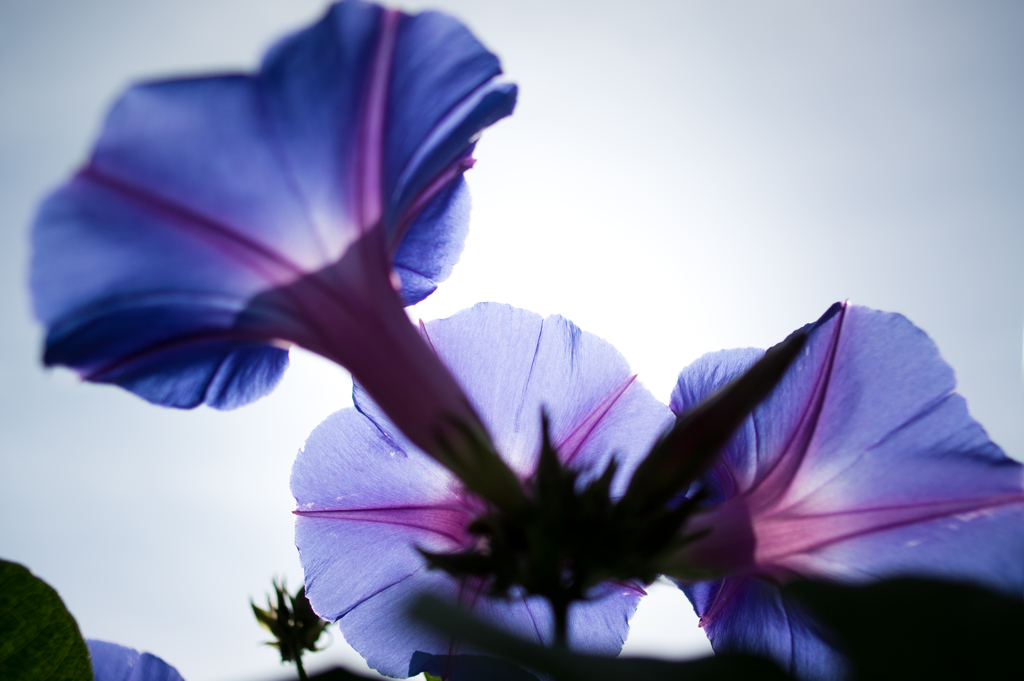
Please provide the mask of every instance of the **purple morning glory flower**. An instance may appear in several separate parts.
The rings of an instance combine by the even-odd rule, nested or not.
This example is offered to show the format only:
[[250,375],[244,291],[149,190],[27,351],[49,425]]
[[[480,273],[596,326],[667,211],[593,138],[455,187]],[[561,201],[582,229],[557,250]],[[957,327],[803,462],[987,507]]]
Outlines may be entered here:
[[333,5],[321,21],[279,42],[267,53],[259,72],[147,83],[130,88],[112,108],[87,165],[42,204],[34,227],[32,281],[36,315],[48,326],[44,363],[70,366],[88,381],[118,384],[155,403],[188,409],[202,403],[230,409],[270,392],[287,364],[287,346],[296,343],[345,365],[414,440],[425,446],[441,413],[475,422],[461,393],[409,323],[401,307],[426,297],[449,273],[462,248],[468,216],[468,196],[462,177],[480,131],[513,111],[516,86],[496,82],[501,65],[457,20],[434,12],[411,15],[352,0]]
[[[901,575],[918,575],[970,581],[1019,597],[1024,589],[1024,467],[1006,457],[969,415],[963,398],[954,393],[955,377],[929,338],[902,316],[838,303],[808,329],[807,346],[770,397],[755,410],[702,481],[711,504],[689,529],[712,528],[712,532],[685,551],[687,562],[727,574],[726,578],[683,586],[716,650],[752,652],[768,656],[802,679],[840,679],[847,672],[842,658],[819,637],[805,615],[782,600],[777,584],[799,576],[861,582]],[[675,413],[683,413],[750,366],[764,352],[751,349],[710,353],[683,370],[670,404]]]
[[[464,604],[477,614],[527,639],[551,644],[553,623],[550,607],[543,598],[516,595],[509,600],[488,597],[481,581],[461,581],[442,571],[429,569],[417,548],[439,554],[469,549],[478,539],[466,527],[485,507],[481,499],[466,491],[449,471],[416,449],[363,392],[355,390],[356,407],[335,413],[313,432],[294,464],[291,487],[297,502],[296,540],[305,574],[306,592],[316,612],[327,620],[338,620],[345,636],[375,670],[400,678],[422,671],[415,661],[458,652],[451,640],[408,622],[403,614],[408,597],[427,591]],[[465,391],[507,463],[522,481],[534,474],[542,442],[541,409],[548,410],[551,437],[563,462],[581,472],[582,483],[599,476],[613,455],[621,465],[612,493],[620,496],[634,468],[673,420],[672,413],[635,380],[624,359],[612,346],[558,316],[545,318],[501,304],[480,304],[450,318],[424,324],[422,333]],[[619,651],[642,591],[638,585],[605,583],[569,610],[569,643],[575,648],[615,655]]]
[[183,681],[177,670],[158,657],[148,653],[141,653],[137,650],[113,643],[90,639],[85,639],[89,649],[95,681]]

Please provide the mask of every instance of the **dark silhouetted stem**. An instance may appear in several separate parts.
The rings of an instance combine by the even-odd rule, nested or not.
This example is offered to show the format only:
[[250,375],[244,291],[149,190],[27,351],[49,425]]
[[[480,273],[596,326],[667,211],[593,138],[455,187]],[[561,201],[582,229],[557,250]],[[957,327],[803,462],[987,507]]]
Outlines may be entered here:
[[554,644],[556,648],[568,649],[567,620],[568,603],[560,600],[551,600],[554,614]]
[[295,661],[300,681],[307,681],[307,676],[302,663],[301,654],[296,656]]

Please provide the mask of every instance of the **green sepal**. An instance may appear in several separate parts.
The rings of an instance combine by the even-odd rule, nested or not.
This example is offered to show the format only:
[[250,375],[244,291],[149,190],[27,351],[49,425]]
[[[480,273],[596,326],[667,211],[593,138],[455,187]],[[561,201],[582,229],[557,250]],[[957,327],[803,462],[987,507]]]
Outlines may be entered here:
[[638,466],[620,503],[620,507],[630,513],[656,512],[684,492],[717,458],[721,450],[757,405],[769,395],[784,375],[805,344],[806,332],[797,330],[781,343],[768,349],[762,358],[744,373],[678,418],[673,428],[662,437]]
[[259,625],[272,634],[276,640],[264,643],[279,650],[283,662],[293,662],[300,663],[302,654],[307,650],[314,652],[320,650],[316,645],[329,623],[316,615],[304,593],[304,585],[293,596],[289,594],[284,583],[278,584],[276,580],[272,580],[274,592],[267,597],[267,609],[260,608],[250,601],[251,607]]

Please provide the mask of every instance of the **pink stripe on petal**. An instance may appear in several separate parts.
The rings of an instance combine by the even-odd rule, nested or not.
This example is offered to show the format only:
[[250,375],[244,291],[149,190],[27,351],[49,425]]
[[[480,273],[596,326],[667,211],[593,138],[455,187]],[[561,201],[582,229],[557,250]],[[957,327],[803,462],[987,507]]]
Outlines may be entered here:
[[400,14],[397,10],[386,10],[381,17],[379,35],[363,108],[359,137],[358,169],[357,173],[360,227],[364,232],[379,223],[383,212],[382,194],[383,174],[383,145],[387,94]]
[[945,517],[979,513],[1007,504],[1024,504],[1024,494],[1014,494],[916,504],[899,505],[890,507],[788,517],[785,513],[752,520],[756,538],[755,561],[758,565],[765,566],[778,564],[794,554],[810,552],[835,543],[902,526],[922,523]]
[[422,506],[424,507],[404,507],[357,509],[295,510],[294,514],[302,517],[328,519],[341,521],[381,523],[423,530],[446,537],[460,545],[465,545],[472,541],[465,528],[473,517],[464,509],[456,507]]
[[560,453],[566,465],[570,464],[593,432],[615,404],[638,377],[634,374],[628,378],[619,386],[605,396],[597,406],[562,440],[555,444],[556,450]]
[[743,584],[743,578],[732,578],[723,580],[720,585],[719,590],[711,604],[700,617],[698,626],[702,628],[706,628],[710,626],[716,618],[730,603],[740,590]]
[[829,342],[828,355],[814,388],[812,395],[791,440],[775,461],[767,474],[746,493],[747,503],[754,515],[775,508],[787,494],[793,492],[792,483],[806,457],[808,446],[814,435],[827,394],[844,322],[849,305],[848,300],[843,306]]
[[276,250],[269,248],[239,229],[203,215],[188,207],[147,190],[90,165],[77,172],[78,178],[86,181],[163,218],[162,224],[172,226],[215,249],[244,266],[271,285],[288,284],[306,273],[303,269]]
[[445,187],[452,181],[469,169],[476,163],[472,157],[463,157],[445,169],[432,181],[422,191],[410,204],[398,220],[396,228],[391,237],[390,251],[392,256],[401,244],[406,232],[424,207]]

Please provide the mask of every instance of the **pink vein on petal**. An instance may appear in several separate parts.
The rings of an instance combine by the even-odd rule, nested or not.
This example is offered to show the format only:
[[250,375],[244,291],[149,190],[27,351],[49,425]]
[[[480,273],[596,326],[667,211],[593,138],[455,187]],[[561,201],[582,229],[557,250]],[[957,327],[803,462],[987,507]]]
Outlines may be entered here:
[[272,285],[279,285],[298,278],[307,273],[301,267],[278,252],[245,235],[235,228],[201,214],[186,206],[158,195],[100,170],[90,164],[78,172],[78,176],[83,179],[135,203],[148,210],[166,218],[166,224],[188,233],[245,266]]
[[425,324],[421,318],[419,321],[419,326],[421,333],[429,346],[436,356],[440,359],[440,355],[437,351],[432,339],[430,336]]
[[392,243],[390,247],[392,254],[398,249],[407,230],[424,206],[450,182],[470,168],[476,163],[472,157],[463,157],[446,168],[419,193],[401,215],[391,238]]
[[366,91],[360,127],[357,166],[357,173],[360,227],[364,231],[376,226],[381,218],[383,210],[383,147],[387,94],[400,14],[397,10],[385,10],[381,18],[379,33]]
[[700,617],[698,626],[702,628],[707,628],[714,620],[728,605],[738,593],[743,584],[744,578],[728,578],[722,580],[718,591],[713,599],[711,604]]
[[564,464],[570,464],[581,449],[583,445],[610,410],[637,378],[635,374],[628,378],[619,386],[605,396],[584,419],[580,421],[572,431],[562,440],[556,444],[556,449],[564,458]]
[[1001,506],[1018,503],[1024,504],[1024,494],[1011,494],[959,500],[899,505],[886,507],[787,517],[785,514],[754,520],[754,529],[757,539],[755,563],[761,565],[776,563],[787,556],[809,552],[833,544],[873,533],[908,525],[923,523],[945,517],[979,513]]
[[782,499],[790,490],[791,484],[802,464],[809,444],[813,438],[828,390],[845,318],[848,308],[848,302],[843,305],[832,336],[823,368],[799,423],[790,441],[762,479],[755,483],[751,489],[746,492],[751,510],[756,514],[772,507]]
[[449,506],[412,506],[410,507],[390,507],[353,509],[294,510],[294,514],[303,517],[328,519],[342,521],[378,523],[400,526],[423,530],[448,538],[461,545],[467,541],[466,527],[470,519],[470,514],[464,508]]

